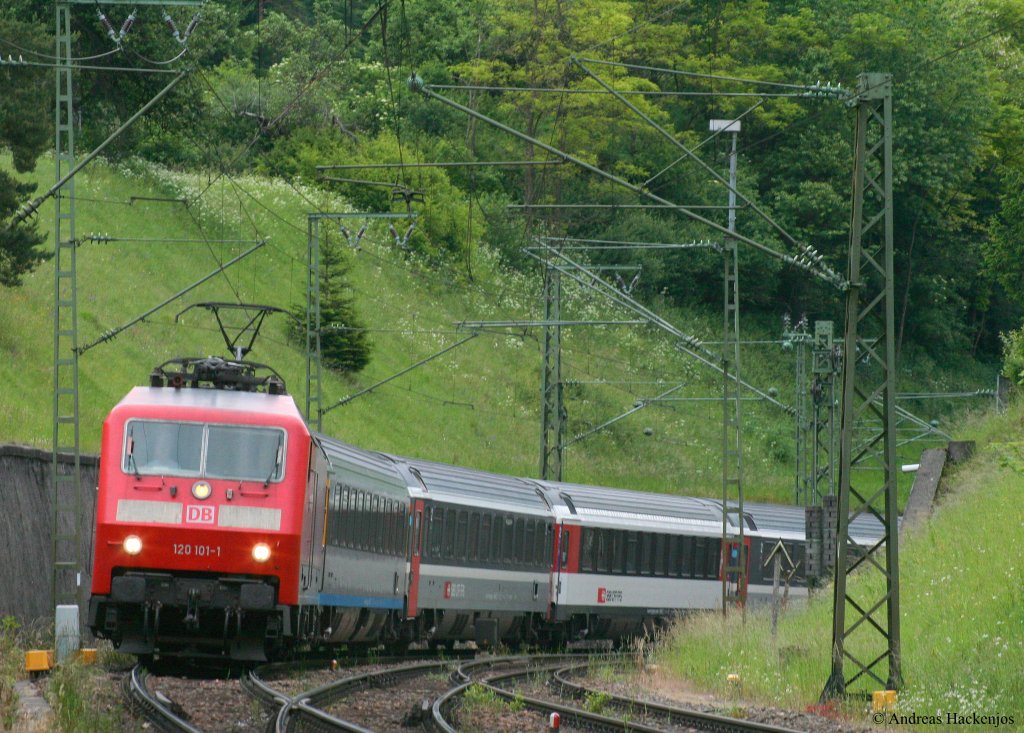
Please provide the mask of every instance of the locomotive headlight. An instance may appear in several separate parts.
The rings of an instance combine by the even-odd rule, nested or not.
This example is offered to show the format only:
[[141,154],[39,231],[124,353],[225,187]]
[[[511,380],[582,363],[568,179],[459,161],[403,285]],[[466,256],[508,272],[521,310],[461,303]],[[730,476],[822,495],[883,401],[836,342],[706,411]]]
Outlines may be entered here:
[[262,543],[258,543],[253,547],[252,554],[253,559],[258,562],[265,562],[270,559],[271,551],[269,545]]
[[128,555],[138,555],[142,549],[142,541],[137,535],[128,535],[123,542],[123,548]]
[[210,497],[212,493],[212,487],[207,481],[199,481],[192,485],[192,493],[195,498],[199,500],[204,500]]

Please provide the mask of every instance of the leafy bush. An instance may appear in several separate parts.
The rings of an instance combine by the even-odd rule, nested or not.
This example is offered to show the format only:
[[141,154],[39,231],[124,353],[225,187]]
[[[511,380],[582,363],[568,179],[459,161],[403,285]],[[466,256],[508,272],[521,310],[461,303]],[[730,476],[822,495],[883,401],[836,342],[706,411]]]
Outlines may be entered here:
[[1001,335],[1003,346],[1003,363],[1002,374],[1017,384],[1024,384],[1024,327],[1022,327]]

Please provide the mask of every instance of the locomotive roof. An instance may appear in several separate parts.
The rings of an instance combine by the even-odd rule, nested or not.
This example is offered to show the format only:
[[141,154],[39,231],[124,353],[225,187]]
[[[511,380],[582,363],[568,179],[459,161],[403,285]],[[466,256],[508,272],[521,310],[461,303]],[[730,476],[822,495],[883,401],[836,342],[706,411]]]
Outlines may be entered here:
[[136,386],[119,402],[115,410],[124,407],[176,407],[274,414],[283,417],[291,417],[301,420],[302,416],[291,396],[262,393],[202,388],[145,387]]

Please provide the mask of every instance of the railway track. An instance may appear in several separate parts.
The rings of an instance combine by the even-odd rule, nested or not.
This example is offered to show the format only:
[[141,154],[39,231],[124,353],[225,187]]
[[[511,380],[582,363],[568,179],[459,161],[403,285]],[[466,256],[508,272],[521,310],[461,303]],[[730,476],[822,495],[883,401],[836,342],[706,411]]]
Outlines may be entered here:
[[123,688],[130,709],[144,718],[158,730],[168,733],[205,733],[186,721],[182,711],[164,696],[151,692],[147,684],[148,674],[142,665],[136,665],[124,679]]
[[[462,683],[437,700],[433,707],[432,724],[437,733],[458,733],[458,726],[451,721],[457,719],[459,708],[470,686],[479,685],[510,704],[527,708],[547,716],[555,712],[559,717],[563,730],[583,730],[601,733],[661,733],[698,731],[704,733],[796,733],[790,729],[686,709],[663,705],[602,693],[602,713],[581,709],[574,701],[583,699],[591,690],[584,685],[570,679],[590,671],[590,662],[566,664],[562,661],[489,676],[485,679],[474,679],[473,669],[467,670],[465,665],[457,671]],[[537,676],[541,671],[549,677],[548,683],[557,699],[524,695],[515,688]],[[618,712],[615,716],[603,714],[610,708]],[[569,698],[574,702],[566,702],[563,697]]]
[[[241,690],[259,702],[265,713],[252,729],[270,733],[379,733],[386,731],[419,729],[439,733],[459,733],[459,713],[466,710],[466,695],[475,684],[506,703],[506,710],[528,710],[529,730],[542,731],[551,712],[559,714],[564,732],[583,730],[599,733],[706,733],[795,733],[791,729],[614,695],[601,691],[600,711],[588,710],[588,696],[594,692],[582,679],[595,663],[618,665],[622,661],[604,655],[581,662],[578,656],[538,655],[509,657],[493,657],[462,662],[450,661],[415,662],[365,671],[357,669],[335,680],[322,669],[313,677],[295,678],[298,673],[310,671],[308,665],[286,664],[266,665],[240,679]],[[167,697],[149,689],[146,670],[137,665],[123,681],[132,709],[147,719],[156,730],[172,733],[216,733],[217,729],[203,730],[190,722],[183,709]],[[375,700],[376,706],[356,703],[361,694]],[[494,730],[515,730],[494,720]],[[405,712],[400,724],[393,715],[396,708]],[[381,709],[391,712],[386,722]]]

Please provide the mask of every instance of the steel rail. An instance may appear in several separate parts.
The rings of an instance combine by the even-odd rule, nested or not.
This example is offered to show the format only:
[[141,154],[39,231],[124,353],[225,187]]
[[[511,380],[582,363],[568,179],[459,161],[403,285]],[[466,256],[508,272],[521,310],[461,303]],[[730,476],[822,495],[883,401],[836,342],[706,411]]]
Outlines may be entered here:
[[[602,690],[602,699],[607,700],[606,704],[633,716],[639,710],[645,715],[662,716],[674,725],[685,726],[713,733],[795,733],[791,729],[687,709],[634,699],[608,693]],[[591,689],[570,680],[569,677],[577,675],[584,671],[589,671],[589,662],[566,667],[552,673],[552,684],[560,693],[569,695],[575,698],[583,698]]]
[[490,678],[486,681],[467,681],[435,701],[433,708],[433,727],[441,733],[457,733],[457,729],[448,722],[461,703],[461,698],[472,685],[478,684],[504,700],[521,704],[528,709],[546,714],[558,712],[563,724],[598,733],[665,733],[662,729],[649,726],[629,720],[609,717],[583,710],[572,706],[510,692],[492,682],[508,682],[518,678],[529,677],[540,672],[550,674],[563,667],[564,662],[517,671]]
[[157,696],[150,692],[146,683],[148,675],[142,665],[136,665],[123,680],[123,691],[130,709],[139,713],[150,723],[159,730],[168,733],[204,733],[200,730],[191,725],[168,708]]
[[398,680],[450,669],[452,661],[440,662],[422,662],[402,667],[352,675],[292,696],[283,694],[262,680],[261,674],[275,667],[271,666],[252,671],[242,683],[246,690],[268,708],[276,708],[277,712],[271,716],[267,726],[267,733],[293,733],[300,731],[359,733],[374,733],[368,729],[355,723],[341,719],[326,712],[323,708],[340,698],[359,690],[375,687],[385,687],[395,684]]

